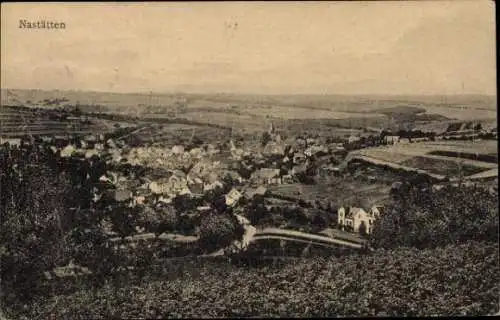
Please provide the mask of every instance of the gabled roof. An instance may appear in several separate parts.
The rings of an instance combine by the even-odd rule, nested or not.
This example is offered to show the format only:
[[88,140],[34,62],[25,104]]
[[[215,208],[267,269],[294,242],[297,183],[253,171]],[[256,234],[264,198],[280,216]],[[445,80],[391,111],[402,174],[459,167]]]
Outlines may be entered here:
[[347,218],[352,218],[356,215],[361,212],[367,212],[363,209],[358,207],[350,207],[346,215]]
[[258,188],[254,189],[248,189],[245,193],[245,194],[248,198],[252,198],[256,195],[260,195],[264,196],[268,189],[263,186],[259,186]]
[[268,179],[273,178],[279,176],[280,170],[281,169],[263,168],[253,173],[252,176],[255,178],[261,178]]

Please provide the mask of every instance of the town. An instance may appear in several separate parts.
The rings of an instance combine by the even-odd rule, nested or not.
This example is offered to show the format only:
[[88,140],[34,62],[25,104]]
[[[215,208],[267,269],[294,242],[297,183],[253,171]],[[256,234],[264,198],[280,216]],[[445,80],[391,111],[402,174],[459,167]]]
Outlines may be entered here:
[[[224,213],[230,211],[243,229],[272,227],[317,233],[359,244],[364,242],[372,230],[374,222],[383,212],[390,193],[402,179],[414,174],[433,180],[437,189],[448,181],[457,181],[454,175],[440,175],[419,168],[418,164],[412,168],[382,161],[378,156],[370,157],[370,152],[384,152],[394,157],[395,151],[388,152],[383,149],[409,145],[414,150],[420,146],[441,148],[437,141],[461,140],[473,146],[483,145],[489,141],[496,144],[496,128],[483,129],[480,123],[467,122],[450,124],[444,132],[400,131],[393,133],[383,130],[377,135],[362,136],[348,135],[333,138],[305,134],[284,139],[270,120],[268,130],[261,133],[260,139],[245,141],[230,137],[225,141],[202,141],[194,132],[179,144],[168,147],[157,147],[145,144],[132,147],[127,144],[135,133],[155,126],[151,124],[138,128],[133,126],[128,129],[130,133],[117,136],[115,132],[81,135],[31,135],[18,138],[1,138],[3,157],[33,164],[33,157],[45,156],[54,168],[68,168],[76,185],[88,185],[90,207],[117,210],[124,207],[133,208],[138,212],[136,219],[131,219],[127,231],[104,218],[98,223],[106,234],[134,239],[156,239],[162,235],[199,240],[201,218],[212,212]],[[485,165],[460,181],[462,185],[476,185],[478,179],[495,179],[498,174],[495,156],[491,162],[488,157],[462,151],[460,158]],[[143,216],[158,216],[175,211],[179,212],[182,221],[178,226],[161,223],[152,226]],[[330,186],[335,184],[352,185],[353,191],[328,192]],[[89,123],[88,117],[69,115],[69,119]],[[457,156],[444,153],[452,160]],[[311,189],[325,189],[323,193],[315,191]],[[241,246],[241,238],[233,241]],[[360,156],[364,149],[369,155]],[[247,246],[252,238],[244,240]]]

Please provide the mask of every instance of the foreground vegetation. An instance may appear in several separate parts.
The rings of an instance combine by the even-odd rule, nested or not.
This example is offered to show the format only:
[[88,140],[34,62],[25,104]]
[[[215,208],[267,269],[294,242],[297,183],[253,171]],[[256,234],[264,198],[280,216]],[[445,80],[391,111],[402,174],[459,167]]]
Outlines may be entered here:
[[250,267],[237,267],[226,262],[194,260],[165,264],[165,274],[152,278],[130,278],[119,285],[108,283],[96,291],[86,288],[69,295],[58,295],[37,300],[28,311],[22,313],[26,319],[51,317],[58,319],[184,317],[242,317],[259,316],[263,317],[364,316],[369,315],[406,316],[455,315],[479,315],[497,312],[498,304],[500,274],[498,264],[498,246],[479,242],[468,242],[460,245],[450,245],[443,248],[419,250],[414,248],[390,250],[381,250],[369,255],[355,255],[333,258],[304,259],[278,266]]

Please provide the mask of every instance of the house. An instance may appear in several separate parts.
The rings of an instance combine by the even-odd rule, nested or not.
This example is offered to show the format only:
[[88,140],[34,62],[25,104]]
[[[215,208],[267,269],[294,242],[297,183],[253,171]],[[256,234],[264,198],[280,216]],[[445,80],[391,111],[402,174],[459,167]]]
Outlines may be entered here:
[[281,177],[280,176],[280,169],[263,168],[253,173],[251,177],[252,179],[253,180],[259,183],[267,184],[271,184],[273,183],[273,179]]
[[241,215],[237,214],[235,214],[236,217],[239,224],[243,226],[246,226],[251,225],[250,219],[249,221],[246,217],[245,217]]
[[14,146],[20,147],[21,145],[21,139],[17,138],[7,139],[3,139],[3,138],[0,140],[2,145],[6,143],[8,143],[11,147]]
[[176,155],[183,154],[184,152],[184,147],[181,145],[177,145],[173,147],[172,148],[172,153]]
[[268,180],[268,184],[274,184],[272,185],[281,184],[283,183],[283,181],[281,177],[274,177],[276,178],[272,178]]
[[204,192],[217,189],[218,188],[223,188],[223,186],[224,186],[222,182],[218,180],[215,181],[211,183],[208,183],[204,184]]
[[62,149],[61,152],[60,156],[63,157],[71,157],[71,156],[76,149],[73,145],[68,145]]
[[203,149],[199,148],[194,148],[190,150],[189,153],[193,158],[202,158],[204,154],[204,153]]
[[84,140],[83,139],[79,141],[80,147],[83,149],[87,149],[88,147],[88,143]]
[[179,188],[174,189],[174,193],[175,192],[179,195],[191,195],[193,194],[187,185],[186,185]]
[[263,154],[267,155],[271,155],[284,156],[285,154],[285,148],[281,144],[274,142],[269,142],[265,147],[263,151]]
[[107,146],[110,148],[117,148],[117,147],[115,143],[112,139],[108,139],[106,142]]
[[98,141],[96,140],[98,140],[96,136],[92,135],[88,135],[84,137],[84,141],[88,142],[92,142],[94,143]]
[[135,196],[133,200],[133,202],[134,206],[139,205],[143,205],[145,201],[145,197],[143,196]]
[[444,188],[444,185],[436,184],[434,185],[432,185],[432,191],[438,191]]
[[150,183],[149,186],[150,191],[154,194],[166,194],[171,189],[169,184],[168,183],[164,183],[154,181]]
[[239,191],[234,188],[225,196],[226,205],[232,207],[230,206],[234,206],[239,200],[242,196],[242,195]]
[[228,177],[233,181],[238,183],[242,183],[244,180],[239,173],[233,170],[228,170],[224,171],[224,177]]
[[293,157],[293,163],[295,164],[299,164],[303,163],[306,159],[306,156],[302,153],[295,153]]
[[343,230],[347,228],[357,233],[362,231],[363,225],[367,234],[371,233],[373,229],[373,224],[375,220],[379,217],[382,212],[382,206],[373,206],[367,213],[363,208],[353,207],[349,207],[347,211],[344,207],[338,208],[338,223],[339,227]]
[[353,143],[361,140],[361,138],[360,137],[351,135],[347,140],[348,140],[348,143]]
[[117,189],[111,191],[113,191],[113,197],[115,201],[119,202],[123,202],[128,200],[132,198],[132,192],[128,190],[115,190]]
[[282,177],[282,179],[281,183],[288,184],[294,183],[294,179],[292,175],[291,174],[287,174]]
[[307,138],[306,141],[306,145],[308,146],[312,145],[316,143],[316,140],[313,138]]
[[41,137],[42,141],[42,142],[47,143],[51,143],[53,139],[52,138],[52,137],[47,136],[43,136]]
[[204,186],[203,182],[200,178],[196,177],[193,178],[189,177],[188,178],[188,186],[192,193],[199,194],[203,193]]
[[386,135],[384,138],[384,143],[389,144],[395,144],[399,142],[400,138],[400,136],[394,135]]
[[197,209],[199,212],[208,212],[212,210],[212,207],[210,206],[198,206]]
[[319,146],[315,145],[308,148],[304,151],[304,154],[310,157],[311,156],[315,155],[320,156],[328,154],[328,149],[324,146]]
[[95,155],[95,156],[99,156],[99,154],[97,150],[93,149],[89,150],[86,150],[85,153],[85,158],[90,158]]
[[251,199],[256,196],[259,195],[264,197],[267,192],[267,188],[266,188],[263,186],[259,186],[258,188],[254,189],[253,188],[247,189],[247,191],[245,193],[245,197],[249,199]]

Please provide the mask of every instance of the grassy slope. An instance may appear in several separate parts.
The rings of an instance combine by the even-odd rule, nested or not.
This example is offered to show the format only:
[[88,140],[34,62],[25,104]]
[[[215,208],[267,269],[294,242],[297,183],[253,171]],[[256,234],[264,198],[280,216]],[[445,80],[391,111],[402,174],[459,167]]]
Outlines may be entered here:
[[431,250],[400,249],[393,251],[379,251],[368,256],[356,255],[342,257],[303,260],[278,267],[245,268],[233,266],[224,262],[184,262],[167,266],[167,275],[148,279],[123,281],[122,286],[105,285],[95,292],[79,286],[79,291],[69,295],[54,296],[47,299],[41,299],[31,307],[27,318],[45,318],[51,313],[56,319],[110,318],[200,317],[297,316],[402,315],[422,316],[431,315],[471,315],[490,314],[498,311],[499,282],[498,245],[478,243],[469,243]]

